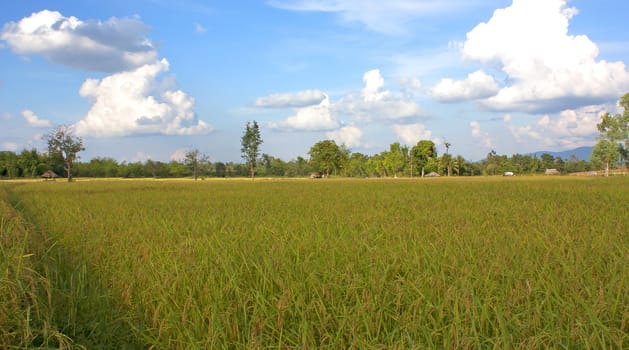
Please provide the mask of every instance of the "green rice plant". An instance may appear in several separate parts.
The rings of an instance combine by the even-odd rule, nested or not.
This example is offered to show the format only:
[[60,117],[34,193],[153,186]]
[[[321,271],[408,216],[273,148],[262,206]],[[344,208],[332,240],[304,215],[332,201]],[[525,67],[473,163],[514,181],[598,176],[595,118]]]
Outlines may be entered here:
[[4,188],[0,187],[0,349],[23,348],[46,348],[53,347],[61,349],[71,349],[80,348],[66,335],[59,331],[51,321],[50,288],[49,281],[37,271],[40,258],[37,253],[37,244],[32,242],[33,235],[29,228],[8,202],[8,195]]
[[61,183],[31,183],[9,189],[23,214],[54,247],[50,248],[49,278],[57,293],[52,297],[63,310],[56,320],[66,320],[64,332],[82,344],[107,344],[108,338],[118,339],[115,347],[198,348],[628,348],[629,296],[627,284],[629,251],[628,180],[624,178],[604,179],[482,178],[474,179],[271,181],[116,181]]

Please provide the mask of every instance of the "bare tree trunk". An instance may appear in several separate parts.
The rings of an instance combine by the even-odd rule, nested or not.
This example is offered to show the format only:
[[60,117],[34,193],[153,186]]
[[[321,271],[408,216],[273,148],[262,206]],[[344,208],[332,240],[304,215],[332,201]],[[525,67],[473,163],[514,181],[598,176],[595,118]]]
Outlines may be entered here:
[[71,167],[70,163],[66,163],[66,165],[65,169],[67,173],[67,181],[70,182],[72,181]]

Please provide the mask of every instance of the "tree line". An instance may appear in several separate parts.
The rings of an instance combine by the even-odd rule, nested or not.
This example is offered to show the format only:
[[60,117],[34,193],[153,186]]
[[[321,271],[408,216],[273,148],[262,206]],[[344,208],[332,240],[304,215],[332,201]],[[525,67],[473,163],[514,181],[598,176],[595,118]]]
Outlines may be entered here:
[[416,177],[431,173],[448,176],[500,175],[506,172],[518,174],[532,174],[541,173],[548,169],[556,169],[562,173],[582,172],[605,168],[606,176],[610,168],[626,167],[629,147],[629,92],[619,99],[619,104],[624,110],[622,114],[603,114],[597,127],[600,133],[589,160],[580,160],[574,155],[564,159],[545,153],[539,157],[529,154],[500,155],[493,150],[481,161],[470,161],[461,156],[448,154],[451,143],[444,142],[446,152],[439,157],[434,141],[422,140],[411,147],[396,142],[389,145],[388,149],[373,155],[353,152],[343,144],[339,145],[334,140],[322,140],[313,145],[308,152],[309,158],[301,157],[288,161],[261,152],[262,138],[257,121],[248,122],[241,138],[241,152],[244,163],[230,162],[212,162],[209,157],[195,148],[188,151],[182,161],[173,160],[169,162],[149,160],[138,162],[120,162],[108,157],[98,157],[86,162],[79,161],[78,153],[84,150],[82,139],[74,135],[70,127],[60,126],[44,136],[48,147],[47,152],[40,152],[35,149],[25,149],[20,152],[0,151],[0,178],[38,177],[50,170],[65,177],[71,182],[73,176],[87,177],[166,178],[191,177],[195,179],[209,177],[304,177],[313,172],[322,172],[325,176],[360,177]]
[[[109,157],[97,157],[87,161],[74,161],[71,167],[72,177],[168,178],[191,177],[197,178],[216,177],[250,177],[254,171],[255,176],[270,177],[306,177],[312,172],[321,172],[329,176],[356,177],[416,177],[433,172],[443,176],[463,176],[500,175],[508,171],[518,174],[530,174],[543,173],[545,169],[554,168],[563,173],[582,172],[605,168],[607,162],[580,160],[574,156],[564,159],[545,153],[540,156],[526,154],[502,155],[492,151],[481,161],[470,161],[459,155],[452,155],[445,153],[439,156],[432,141],[423,140],[413,147],[404,146],[397,142],[390,145],[389,149],[374,155],[368,155],[358,152],[353,152],[343,145],[338,145],[332,140],[322,140],[311,147],[308,159],[300,156],[289,161],[264,153],[255,158],[255,164],[252,168],[250,162],[213,162],[197,149],[190,150],[182,161],[172,160],[168,162],[150,160],[131,162],[121,162]],[[0,178],[30,178],[41,177],[46,171],[51,170],[61,176],[67,177],[68,168],[67,162],[57,155],[52,155],[32,149],[25,149],[20,152],[0,151]]]

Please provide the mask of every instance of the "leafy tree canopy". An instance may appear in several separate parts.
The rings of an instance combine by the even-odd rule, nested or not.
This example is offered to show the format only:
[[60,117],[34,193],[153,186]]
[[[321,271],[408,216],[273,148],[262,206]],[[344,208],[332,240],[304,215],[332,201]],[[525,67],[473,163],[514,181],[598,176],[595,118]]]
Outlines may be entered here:
[[601,116],[601,120],[597,127],[600,133],[598,142],[595,146],[590,157],[593,163],[598,166],[605,165],[606,175],[607,175],[610,167],[612,167],[622,160],[627,161],[627,149],[629,149],[629,92],[620,98],[619,104],[624,110],[622,114],[611,115],[608,111]]
[[255,168],[260,151],[260,146],[263,142],[259,128],[259,127],[256,121],[251,122],[247,122],[245,130],[241,139],[241,149],[242,157],[249,166],[250,168],[250,175],[253,180],[255,173]]
[[313,164],[323,170],[327,177],[329,175],[331,170],[337,169],[340,164],[341,156],[342,158],[341,150],[337,144],[332,140],[325,140],[318,142],[312,146],[308,153]]
[[67,176],[68,182],[72,181],[72,170],[74,161],[78,158],[77,154],[85,149],[83,145],[83,139],[75,135],[72,127],[62,125],[44,136],[48,146],[49,157],[53,158],[58,157],[62,159]]

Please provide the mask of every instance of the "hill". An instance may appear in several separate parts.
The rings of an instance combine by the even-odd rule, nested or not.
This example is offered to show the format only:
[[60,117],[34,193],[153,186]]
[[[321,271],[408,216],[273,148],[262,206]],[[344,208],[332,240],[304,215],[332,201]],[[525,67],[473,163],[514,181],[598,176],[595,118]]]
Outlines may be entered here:
[[575,155],[579,160],[584,160],[588,161],[593,148],[592,146],[587,146],[585,147],[579,147],[574,149],[562,151],[552,152],[554,151],[538,151],[531,154],[538,156],[539,157],[546,152],[554,157],[559,157],[563,159],[569,159],[571,155]]

